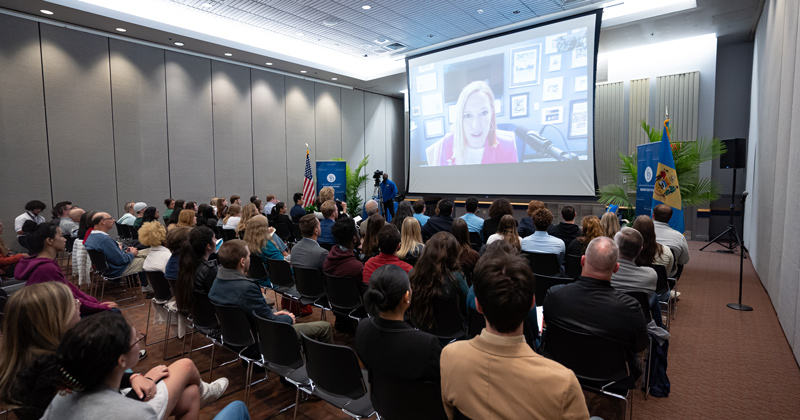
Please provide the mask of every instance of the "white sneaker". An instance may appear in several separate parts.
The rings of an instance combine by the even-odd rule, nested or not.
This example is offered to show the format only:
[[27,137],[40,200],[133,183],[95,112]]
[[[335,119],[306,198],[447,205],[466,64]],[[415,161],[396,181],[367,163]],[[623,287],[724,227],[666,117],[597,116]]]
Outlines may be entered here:
[[681,292],[677,292],[673,290],[671,292],[671,297],[677,300],[681,295]]
[[228,387],[229,382],[225,377],[218,379],[211,383],[202,382],[200,387],[201,399],[201,408],[206,406],[214,402],[219,399]]

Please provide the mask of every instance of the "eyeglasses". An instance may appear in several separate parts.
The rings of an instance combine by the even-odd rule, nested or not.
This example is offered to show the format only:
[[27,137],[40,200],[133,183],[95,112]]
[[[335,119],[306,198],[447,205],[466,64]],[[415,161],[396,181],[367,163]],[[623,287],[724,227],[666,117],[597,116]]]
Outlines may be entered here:
[[112,217],[107,217],[109,218],[104,218],[100,221],[110,220],[114,220],[113,219]]
[[146,334],[142,333],[143,332],[138,332],[136,336],[136,340],[130,345],[129,349],[134,347],[135,346],[146,338]]

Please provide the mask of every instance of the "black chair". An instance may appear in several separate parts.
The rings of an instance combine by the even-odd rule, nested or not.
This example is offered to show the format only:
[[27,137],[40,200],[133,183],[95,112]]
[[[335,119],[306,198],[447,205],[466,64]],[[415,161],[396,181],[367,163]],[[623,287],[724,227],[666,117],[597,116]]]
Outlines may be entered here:
[[659,296],[659,306],[666,306],[666,316],[665,329],[669,332],[671,324],[671,320],[672,306],[675,300],[674,295],[671,289],[669,279],[666,271],[666,267],[659,265],[652,265],[651,267],[656,271],[658,278],[656,288],[656,292]]
[[132,239],[138,240],[138,230],[139,230],[141,226],[137,227],[138,226],[129,226],[131,240]]
[[336,244],[323,242],[318,242],[319,246],[325,249],[330,252],[334,245]]
[[[207,294],[195,291],[194,294],[195,301],[190,320],[194,332],[198,332],[202,334],[213,343],[194,349],[193,344],[194,333],[193,333],[190,339],[190,345],[189,358],[191,359],[193,351],[205,349],[210,346],[212,348],[210,361],[209,382],[213,380],[214,357],[216,345],[221,345],[220,336],[221,338],[220,325],[215,313],[215,308],[208,298]],[[238,361],[238,358],[232,361]]]
[[[106,282],[110,282],[118,284],[124,279],[128,283],[128,287],[135,287],[135,283],[132,282],[130,276],[126,276],[114,277],[105,275],[108,269],[108,266],[103,253],[97,250],[87,250],[87,253],[93,266],[95,273],[101,277],[103,281],[103,283],[99,300],[102,301],[104,296],[104,291]],[[117,300],[117,302],[133,299],[133,296],[126,298]],[[129,309],[128,307],[123,309]]]
[[553,276],[557,276],[561,275],[561,266],[558,259],[558,255],[556,254],[535,253],[523,251],[522,254],[528,259],[530,267],[534,274],[538,275]]
[[130,226],[128,225],[122,224],[118,222],[115,222],[116,227],[119,238],[124,239],[128,239],[132,238],[131,233]]
[[299,300],[299,295],[295,286],[295,279],[290,264],[284,260],[268,259],[267,264],[269,271],[271,275],[270,278],[274,290],[286,297],[293,300]]
[[438,337],[440,343],[443,347],[449,343],[466,337],[466,328],[460,308],[460,304],[459,300],[449,299],[434,298],[433,303],[434,324],[432,328],[428,328],[420,327],[419,329],[425,331]]
[[374,408],[379,414],[381,419],[392,420],[410,419],[421,420],[442,420],[447,419],[442,402],[440,383],[425,381],[404,381],[392,379],[372,372],[370,376],[371,380],[371,400]]
[[544,305],[547,294],[551,287],[558,285],[563,285],[568,284],[574,281],[572,278],[542,275],[538,274],[535,274],[534,284],[535,286],[535,298],[537,306],[542,306]]
[[285,223],[276,223],[273,225],[275,228],[275,233],[279,237],[285,242],[293,241],[294,238],[290,229]]
[[576,279],[580,276],[582,271],[581,260],[581,255],[571,255],[569,254],[565,256],[565,276]]
[[469,238],[471,247],[476,251],[480,251],[482,244],[483,246],[483,241],[481,238],[480,233],[476,232],[469,232]]
[[303,237],[301,232],[297,223],[293,223],[289,226],[295,241],[300,241]]
[[7,302],[8,298],[7,296],[0,296],[0,321],[2,321],[2,318],[4,314],[4,309]]
[[295,276],[296,285],[296,289],[299,295],[299,302],[303,305],[312,305],[322,309],[321,316],[322,321],[326,319],[326,310],[330,310],[324,285],[322,272],[316,269],[312,269],[300,267],[293,267]]
[[356,419],[372,417],[375,413],[365,379],[366,373],[360,367],[358,359],[353,349],[345,346],[323,343],[309,338],[303,334],[302,336],[307,372],[313,384],[312,394],[341,409],[346,414]]
[[628,363],[625,348],[621,343],[609,340],[605,338],[567,329],[551,322],[547,327],[543,347],[543,355],[553,360],[572,370],[581,384],[583,389],[620,399],[625,400],[627,413],[628,404],[632,404],[631,391],[634,387],[631,368]]
[[163,360],[167,360],[167,344],[171,322],[171,317],[173,312],[164,307],[173,296],[168,282],[162,271],[145,271],[149,284],[153,287],[154,295],[148,308],[148,314],[146,320],[146,324],[145,337],[148,335],[150,322],[150,314],[154,305],[158,305],[167,310],[167,318],[165,332],[165,339],[148,343],[145,338],[145,346],[151,345],[164,342]]
[[267,379],[267,376],[257,381],[252,382],[253,366],[257,365],[261,366],[260,360],[255,358],[249,352],[251,347],[258,342],[253,332],[248,316],[242,309],[237,306],[225,305],[219,305],[213,304],[219,321],[222,335],[222,342],[223,346],[237,353],[239,358],[247,364],[245,394],[244,403],[249,406],[250,391],[252,386]]
[[641,292],[629,291],[624,293],[632,297],[638,301],[641,307],[646,320],[648,324],[652,319],[652,314],[650,310],[650,298],[646,292]]
[[289,324],[265,319],[259,316],[254,311],[253,316],[256,322],[259,338],[259,345],[262,358],[262,364],[268,369],[283,377],[297,388],[295,402],[279,411],[276,415],[294,407],[294,415],[296,419],[297,407],[301,390],[306,393],[311,394],[311,383],[308,376],[303,359],[299,342],[294,328]]
[[229,241],[235,239],[236,239],[236,234],[235,230],[231,229],[224,229],[224,228],[220,231],[222,231],[222,235],[223,241]]
[[485,317],[474,309],[468,307],[468,323],[468,330],[467,337],[470,339],[480,334],[483,329],[486,325]]
[[356,280],[351,278],[334,276],[327,274],[323,274],[325,280],[327,295],[330,307],[334,314],[345,316],[357,321],[367,317],[366,310],[364,306],[363,298]]

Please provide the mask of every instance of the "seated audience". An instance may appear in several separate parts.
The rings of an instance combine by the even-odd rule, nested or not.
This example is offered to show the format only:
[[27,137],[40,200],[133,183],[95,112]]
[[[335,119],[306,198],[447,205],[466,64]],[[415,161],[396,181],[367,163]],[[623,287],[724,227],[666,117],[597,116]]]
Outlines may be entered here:
[[283,223],[289,228],[293,222],[291,218],[286,214],[287,212],[286,204],[283,202],[278,202],[273,206],[271,214],[273,221],[271,222],[273,225],[279,223]]
[[76,222],[70,217],[70,213],[73,208],[72,203],[68,201],[64,201],[56,204],[53,209],[53,214],[54,216],[53,223],[60,226],[65,237],[72,237],[77,232],[78,226]]
[[216,217],[214,207],[209,205],[202,209],[201,216],[197,220],[197,225],[201,226],[205,226],[209,228],[214,231],[218,225],[218,218]]
[[249,220],[245,233],[244,240],[253,252],[253,254],[259,255],[263,263],[266,265],[268,259],[279,260],[284,260],[288,253],[281,252],[276,241],[277,237],[274,235],[275,229],[269,226],[268,221],[262,214]]
[[576,238],[566,247],[566,255],[575,255],[577,256],[584,255],[588,245],[595,237],[605,236],[604,231],[601,225],[600,220],[597,216],[592,215],[582,218],[582,235]]
[[28,237],[29,245],[33,256],[22,260],[16,265],[15,274],[17,279],[26,281],[26,286],[53,281],[67,285],[75,299],[80,301],[80,315],[87,315],[111,309],[117,308],[117,304],[112,302],[100,302],[96,299],[83,292],[77,287],[67,280],[55,259],[58,253],[64,250],[67,241],[62,235],[59,227],[49,224],[40,224]]
[[52,218],[51,223],[58,225],[60,224],[62,217],[68,217],[68,213],[72,208],[72,202],[68,201],[57,202],[53,207],[52,212]]
[[184,204],[185,204],[184,200],[176,200],[174,204],[174,209],[166,223],[168,232],[173,228],[171,227],[177,226],[179,221],[179,217],[181,212],[184,208]]
[[[23,230],[26,221],[30,221],[38,225],[46,222],[45,217],[40,214],[46,207],[45,203],[38,200],[33,200],[26,203],[25,208],[26,212],[16,217],[14,223],[14,229],[17,234],[17,244],[13,244],[12,247],[16,247],[16,251],[22,251],[26,249],[23,237],[29,233]],[[28,231],[32,231],[31,227]]]
[[336,241],[336,245],[331,248],[323,265],[323,272],[332,276],[352,278],[359,284],[363,284],[363,276],[364,265],[357,257],[354,249],[358,239],[358,234],[353,220],[349,218],[340,218],[333,224],[332,233]]
[[[311,268],[322,271],[325,262],[328,256],[329,251],[319,245],[318,241],[321,230],[321,224],[317,218],[313,215],[307,215],[300,218],[299,227],[304,239],[296,243],[292,249],[291,258],[292,265],[296,267]],[[335,217],[335,205],[332,200],[328,200],[323,205],[329,213]]]
[[185,209],[191,210],[196,213],[198,210],[198,204],[194,201],[190,201],[185,203],[184,208]]
[[[200,407],[218,399],[227,387],[227,379],[221,378],[211,384],[204,384],[194,363],[188,359],[182,359],[167,367],[162,365],[150,370],[142,379],[140,374],[126,375],[126,371],[137,365],[140,346],[145,337],[130,326],[122,315],[106,313],[84,319],[65,333],[53,357],[43,363],[47,368],[41,382],[54,384],[60,390],[51,401],[43,415],[42,420],[70,420],[103,418],[126,419],[146,419],[159,420],[173,415],[177,418],[198,418]],[[137,398],[123,396],[130,393]]]
[[165,211],[163,218],[166,224],[173,212],[176,201],[170,198],[168,198],[164,200],[164,203],[167,209]]
[[410,312],[410,318],[419,329],[430,330],[434,325],[434,301],[439,300],[457,301],[462,316],[466,316],[466,308],[464,304],[468,290],[466,280],[460,270],[458,261],[459,253],[459,246],[454,236],[447,232],[438,232],[427,243],[414,269],[410,274],[410,282],[415,295],[415,300]]
[[374,273],[364,297],[366,306],[373,316],[360,321],[355,335],[355,350],[369,372],[371,383],[375,376],[382,376],[389,379],[401,381],[423,381],[440,382],[439,360],[442,350],[436,337],[428,333],[417,330],[404,321],[404,317],[412,298],[412,292],[407,274],[397,266],[387,265],[379,268]]
[[658,243],[656,238],[653,220],[645,214],[636,218],[633,224],[633,229],[637,230],[642,236],[643,240],[642,250],[636,258],[634,263],[638,266],[648,266],[659,265],[665,267],[668,276],[673,276],[677,269],[674,258],[669,247]]
[[413,217],[414,213],[412,204],[407,201],[402,201],[398,203],[398,207],[390,223],[394,224],[400,232],[402,228],[403,223],[406,218]]
[[72,273],[73,277],[78,276],[78,285],[91,284],[91,262],[84,245],[85,239],[94,226],[94,217],[97,212],[89,211],[80,216],[79,227],[77,238],[73,244],[72,255]]
[[211,302],[217,305],[233,305],[241,308],[247,315],[254,314],[266,319],[292,324],[299,338],[301,333],[315,340],[329,343],[333,342],[331,324],[326,321],[319,321],[300,323],[295,323],[295,316],[286,311],[280,311],[274,312],[263,296],[258,285],[246,276],[250,262],[250,251],[245,241],[239,240],[231,240],[223,243],[218,253],[218,260],[221,266],[218,270],[217,277],[212,286],[209,295]]
[[615,236],[615,242],[618,248],[618,257],[619,269],[611,276],[611,287],[622,292],[644,292],[650,297],[656,290],[658,277],[656,271],[650,267],[637,266],[635,261],[642,249],[643,245],[643,239],[641,234],[637,230],[627,227],[623,227]]
[[414,217],[418,220],[421,226],[424,226],[429,218],[430,217],[424,214],[426,208],[424,200],[418,198],[413,204],[414,213]]
[[125,213],[117,220],[117,223],[124,225],[133,226],[136,218],[135,212],[134,208],[135,202],[129,202],[125,204],[124,209]]
[[473,197],[469,197],[465,202],[465,208],[466,214],[460,217],[460,218],[467,222],[468,230],[470,232],[478,233],[482,235],[483,231],[484,219],[476,215],[478,208],[479,203],[477,199]]
[[469,236],[467,222],[460,218],[455,220],[451,229],[451,233],[456,239],[459,245],[459,256],[458,261],[461,268],[466,267],[470,273],[473,271],[476,264],[480,257],[480,254],[472,248]]
[[616,213],[607,212],[602,215],[600,221],[602,226],[605,233],[605,236],[609,238],[613,240],[616,234],[620,229],[620,223]]
[[580,235],[581,232],[579,227],[574,223],[575,213],[574,207],[568,205],[561,208],[561,214],[563,221],[556,225],[551,225],[548,229],[548,234],[562,240],[567,245],[573,240]]
[[364,267],[363,280],[367,284],[373,272],[378,268],[384,265],[390,264],[399,266],[407,273],[413,269],[411,265],[402,261],[397,257],[396,253],[400,247],[401,243],[401,237],[400,233],[394,225],[387,224],[382,227],[378,233],[378,247],[380,251],[378,255],[367,260]]
[[180,252],[188,238],[189,232],[193,229],[188,227],[176,227],[168,231],[166,239],[166,245],[171,253],[170,257],[165,268],[165,277],[169,280],[174,280],[178,278],[180,256]]
[[154,206],[148,206],[143,213],[142,222],[142,226],[143,224],[155,221],[160,223],[159,219],[160,215],[157,208]]
[[290,213],[291,219],[294,223],[298,223],[300,218],[306,214],[306,210],[303,208],[302,203],[303,197],[302,193],[294,193],[293,198],[294,206],[291,208]]
[[526,213],[527,213],[527,217],[523,217],[520,222],[518,229],[519,236],[523,238],[527,237],[533,234],[536,230],[536,229],[533,223],[532,216],[535,211],[539,209],[544,209],[545,207],[544,202],[537,200],[531,200],[529,203]]
[[548,234],[547,230],[551,223],[553,218],[552,213],[547,209],[539,209],[534,212],[532,217],[536,231],[531,235],[521,240],[521,250],[527,252],[535,253],[554,254],[558,255],[559,263],[563,265],[566,247],[563,241]]
[[223,220],[223,229],[230,230],[236,230],[240,221],[242,217],[242,208],[238,204],[234,204],[229,207],[226,215]]
[[209,257],[216,251],[216,247],[213,231],[205,226],[199,226],[189,231],[187,240],[181,243],[178,274],[174,288],[175,302],[178,308],[182,313],[191,314],[194,307],[195,298],[193,293],[198,292],[208,295],[217,274],[216,265],[209,261]]
[[521,246],[520,243],[521,238],[519,237],[518,233],[516,220],[512,216],[507,214],[502,217],[496,233],[490,235],[486,242],[487,245],[500,240],[504,240],[510,243],[515,248],[519,250]]
[[7,278],[14,278],[14,271],[17,263],[24,258],[30,257],[28,253],[21,253],[15,254],[10,251],[5,244],[2,238],[3,228],[3,223],[0,219],[0,277]]
[[320,232],[318,242],[330,245],[335,244],[335,239],[331,233],[331,229],[338,215],[335,200],[329,200],[322,203],[320,210],[321,210],[323,218],[320,224]]
[[498,198],[492,202],[488,210],[489,219],[485,220],[483,225],[481,237],[485,240],[497,231],[501,220],[504,215],[511,215],[513,218],[513,209],[509,200],[502,198]]
[[[416,262],[421,254],[424,247],[421,234],[421,228],[419,223],[414,217],[405,217],[402,227],[401,234],[401,244],[400,248],[397,252],[397,257],[402,260],[413,266]],[[398,209],[398,214],[395,219],[399,219],[400,209]]]
[[676,265],[684,265],[688,263],[690,258],[687,240],[683,234],[674,229],[669,226],[669,220],[671,219],[673,211],[671,207],[665,204],[659,204],[653,210],[653,217],[656,240],[659,244],[678,250],[672,254]]
[[265,214],[271,214],[274,207],[279,201],[277,197],[272,194],[270,194],[266,196],[266,203],[263,210]]
[[195,211],[190,209],[184,209],[180,211],[177,227],[186,227],[193,228],[196,224],[196,219],[197,219]]
[[242,209],[241,217],[235,229],[238,238],[241,239],[243,238],[248,221],[254,217],[260,214],[255,204],[250,203],[245,205]]
[[143,224],[138,233],[139,241],[142,245],[150,247],[142,267],[143,271],[156,271],[165,272],[166,266],[171,254],[170,250],[166,246],[166,230],[162,224],[156,220],[148,222]]
[[442,398],[447,416],[452,419],[456,410],[470,419],[588,419],[589,415],[582,389],[575,375],[567,368],[534,352],[526,342],[523,333],[523,323],[534,304],[534,278],[524,257],[498,252],[487,253],[478,263],[474,273],[474,288],[477,311],[485,317],[486,325],[481,334],[468,341],[458,341],[444,347],[441,358],[441,370]]
[[619,249],[615,242],[606,237],[598,237],[590,242],[585,255],[581,257],[582,272],[580,277],[574,282],[550,292],[545,300],[544,323],[620,342],[624,345],[632,371],[629,379],[634,380],[639,377],[636,353],[645,349],[649,342],[644,313],[638,300],[612,287],[611,280],[612,276],[619,268],[618,258]]
[[143,224],[143,220],[144,212],[148,206],[143,202],[138,202],[134,205],[133,209],[135,213],[136,218],[133,224],[134,227],[139,228]]
[[79,225],[81,217],[85,212],[82,208],[73,207],[68,214],[68,220],[62,219],[60,225],[59,225],[64,233],[72,237],[77,238],[80,225]]
[[143,292],[152,292],[152,288],[147,285],[146,276],[141,274],[144,261],[149,252],[149,249],[139,250],[133,247],[129,247],[126,251],[122,250],[120,245],[107,234],[114,226],[114,219],[107,213],[99,213],[93,218],[96,220],[94,229],[84,243],[86,249],[90,251],[98,251],[102,253],[106,261],[108,268],[104,275],[111,277],[122,277],[134,274],[139,273]]
[[379,215],[379,204],[374,200],[368,200],[364,205],[364,212],[366,213],[366,217],[365,217],[360,224],[360,233],[363,238],[366,234],[368,221],[373,215]]
[[437,216],[430,218],[422,228],[421,232],[424,240],[427,241],[435,234],[439,232],[449,232],[452,226],[453,220],[452,214],[453,208],[453,202],[447,199],[443,199],[438,202],[437,207]]
[[[386,223],[385,218],[376,212],[376,213],[371,216],[367,219],[366,223],[362,223],[362,229],[364,232],[362,238],[362,244],[361,248],[365,258],[367,259],[379,255],[378,244],[378,234],[380,230]],[[365,225],[367,229],[363,229]]]

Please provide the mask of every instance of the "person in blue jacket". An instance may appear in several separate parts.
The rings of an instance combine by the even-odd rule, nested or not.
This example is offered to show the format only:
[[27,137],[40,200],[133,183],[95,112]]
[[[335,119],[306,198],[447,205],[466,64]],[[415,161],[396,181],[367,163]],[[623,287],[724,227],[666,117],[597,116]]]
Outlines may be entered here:
[[383,181],[380,185],[383,203],[383,208],[384,216],[388,222],[394,217],[395,213],[394,200],[398,192],[397,187],[394,182],[388,179],[389,177],[388,173],[383,173]]

